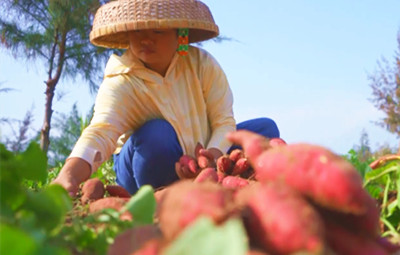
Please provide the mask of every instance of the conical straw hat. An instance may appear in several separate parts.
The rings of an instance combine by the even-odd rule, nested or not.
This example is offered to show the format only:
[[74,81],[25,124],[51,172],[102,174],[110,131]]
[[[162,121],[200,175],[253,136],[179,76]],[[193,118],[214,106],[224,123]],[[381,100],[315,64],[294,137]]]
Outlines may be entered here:
[[103,5],[98,9],[94,18],[92,30],[90,34],[90,41],[95,45],[110,48],[128,48],[129,44],[127,32],[134,30],[149,29],[188,28],[189,28],[189,41],[190,43],[203,41],[218,36],[219,32],[218,26],[215,23],[209,8],[203,3],[197,0],[116,0]]

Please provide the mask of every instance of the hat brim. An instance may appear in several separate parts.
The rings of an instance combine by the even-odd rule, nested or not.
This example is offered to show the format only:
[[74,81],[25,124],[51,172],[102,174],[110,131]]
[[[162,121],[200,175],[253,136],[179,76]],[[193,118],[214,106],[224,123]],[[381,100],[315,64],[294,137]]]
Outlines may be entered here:
[[97,46],[112,48],[129,48],[129,31],[148,29],[168,29],[189,28],[189,43],[199,42],[219,36],[219,28],[215,23],[211,13],[205,4],[197,0],[119,0],[117,1],[112,1],[100,7],[97,11],[94,20],[92,30],[89,36],[92,43]]

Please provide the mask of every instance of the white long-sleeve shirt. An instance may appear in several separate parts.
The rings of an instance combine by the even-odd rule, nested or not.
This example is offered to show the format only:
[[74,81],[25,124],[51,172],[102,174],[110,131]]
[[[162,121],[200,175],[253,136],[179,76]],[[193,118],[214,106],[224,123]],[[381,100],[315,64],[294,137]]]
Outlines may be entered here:
[[118,153],[131,134],[149,120],[159,118],[167,120],[174,128],[180,143],[185,154],[193,155],[196,144],[199,142],[207,148],[217,148],[226,153],[231,144],[225,137],[225,133],[237,129],[232,110],[233,96],[224,72],[214,58],[204,50],[190,46],[188,55],[184,57],[175,55],[164,77],[148,68],[128,50],[122,56],[112,55],[106,66],[104,79],[99,89],[95,104],[94,115],[89,126],[82,133],[69,157],[78,157],[87,161],[91,166],[93,172],[114,153]]

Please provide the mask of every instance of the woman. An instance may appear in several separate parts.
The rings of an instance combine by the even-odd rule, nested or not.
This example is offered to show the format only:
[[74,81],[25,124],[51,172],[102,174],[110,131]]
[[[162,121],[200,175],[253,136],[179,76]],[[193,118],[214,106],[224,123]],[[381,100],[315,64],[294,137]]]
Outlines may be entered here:
[[232,108],[233,100],[232,93],[223,70],[212,56],[204,50],[188,45],[190,43],[204,41],[218,36],[219,30],[207,6],[200,1],[186,0],[119,0],[104,5],[97,11],[90,37],[93,44],[104,47],[127,49],[122,56],[112,55],[109,60],[105,69],[104,80],[100,88],[96,99],[93,118],[78,140],[60,173],[54,182],[62,185],[74,196],[78,190],[79,184],[87,180],[98,167],[113,154],[117,183],[133,194],[143,185],[150,184],[155,188],[167,185],[179,179],[175,171],[175,164],[183,154],[193,155],[197,144],[204,146],[202,154],[213,160],[232,149],[232,145],[224,136],[229,132],[237,129],[246,129],[270,137],[279,137],[279,131],[273,120],[266,118],[251,120],[236,125]]

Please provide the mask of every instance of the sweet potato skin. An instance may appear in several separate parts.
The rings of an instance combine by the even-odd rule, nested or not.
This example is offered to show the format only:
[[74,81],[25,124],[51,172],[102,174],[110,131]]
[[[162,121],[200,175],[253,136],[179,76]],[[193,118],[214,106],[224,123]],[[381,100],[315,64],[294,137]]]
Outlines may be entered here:
[[[142,248],[151,240],[157,239],[163,237],[159,229],[156,225],[144,225],[142,226],[137,226],[128,229],[116,236],[114,241],[112,245],[110,245],[108,250],[107,255],[129,255],[140,250]],[[145,252],[140,254],[146,254]]]
[[297,252],[306,251],[312,254],[317,254],[321,253],[324,247],[324,226],[321,218],[312,206],[298,193],[292,189],[280,183],[275,183],[263,184],[259,183],[254,185],[248,186],[238,191],[235,197],[236,204],[242,212],[242,216],[251,242],[257,247],[261,247],[266,251],[276,254],[289,254]]
[[231,175],[240,175],[244,173],[250,169],[251,167],[249,160],[246,158],[245,157],[238,159],[234,164],[233,169]]
[[182,180],[170,186],[164,195],[159,208],[159,221],[161,230],[167,240],[172,240],[184,229],[201,216],[209,216],[215,223],[219,223],[225,220],[230,214],[233,209],[233,202],[232,193],[225,189],[219,184],[211,182],[205,182],[199,183],[188,180]]
[[229,157],[230,156],[226,154],[221,156],[217,159],[216,165],[217,163],[217,171],[221,172],[225,174],[230,175],[231,174],[233,169],[234,163]]
[[218,175],[215,168],[208,167],[204,169],[203,169],[195,179],[194,182],[203,182],[210,181],[216,183],[218,182]]
[[120,197],[124,197],[127,198],[131,197],[131,195],[126,189],[119,185],[106,185],[106,190],[110,196]]
[[[89,204],[89,213],[95,213],[107,208],[115,209],[115,210],[119,211],[129,200],[129,198],[111,197],[106,197],[99,199]],[[124,220],[132,220],[132,216],[129,211],[127,211],[121,215],[121,219]]]
[[329,221],[325,221],[326,229],[330,229],[326,233],[327,242],[330,248],[338,254],[345,255],[363,255],[367,254],[372,255],[389,255],[390,253],[386,251],[384,247],[380,245],[376,238],[374,239],[360,233],[355,233],[348,229],[344,226],[333,222],[328,220]]
[[93,178],[89,179],[83,183],[81,190],[82,191],[81,202],[84,204],[97,200],[103,197],[104,197],[105,191],[104,185],[99,178]]
[[221,183],[223,187],[228,189],[237,190],[246,186],[249,185],[249,181],[245,179],[238,176],[225,176],[222,181],[222,183]]
[[[228,139],[233,142],[241,145],[248,156],[256,174],[256,179],[261,182],[278,181],[284,181],[286,185],[290,186],[318,203],[330,208],[350,213],[361,214],[367,210],[367,202],[369,195],[363,187],[361,176],[353,166],[344,159],[325,148],[316,145],[308,144],[290,144],[283,146],[270,147],[262,151],[262,144],[268,143],[268,139],[264,138],[257,134],[242,130],[228,134]],[[260,140],[264,139],[264,143]]]

